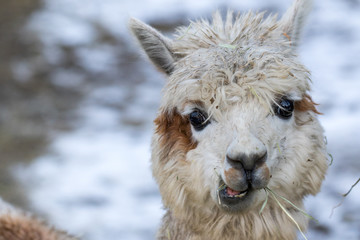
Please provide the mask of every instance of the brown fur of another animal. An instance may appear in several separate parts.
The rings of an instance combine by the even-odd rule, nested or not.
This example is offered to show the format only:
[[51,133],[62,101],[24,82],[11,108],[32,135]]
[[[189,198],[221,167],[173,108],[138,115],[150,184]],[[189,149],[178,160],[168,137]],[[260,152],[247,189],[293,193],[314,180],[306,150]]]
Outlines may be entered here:
[[64,232],[54,229],[56,228],[49,227],[46,223],[34,218],[23,215],[18,215],[7,214],[0,216],[0,240],[75,240],[77,239],[68,235]]

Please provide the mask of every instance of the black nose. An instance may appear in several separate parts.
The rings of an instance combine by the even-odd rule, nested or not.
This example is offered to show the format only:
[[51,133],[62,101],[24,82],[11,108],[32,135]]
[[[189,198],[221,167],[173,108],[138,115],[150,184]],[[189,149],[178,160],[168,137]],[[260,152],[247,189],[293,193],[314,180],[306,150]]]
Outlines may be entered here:
[[266,150],[263,152],[251,154],[239,154],[235,156],[232,156],[226,155],[226,161],[234,168],[240,170],[245,170],[246,174],[250,174],[253,169],[258,165],[265,162],[267,154]]

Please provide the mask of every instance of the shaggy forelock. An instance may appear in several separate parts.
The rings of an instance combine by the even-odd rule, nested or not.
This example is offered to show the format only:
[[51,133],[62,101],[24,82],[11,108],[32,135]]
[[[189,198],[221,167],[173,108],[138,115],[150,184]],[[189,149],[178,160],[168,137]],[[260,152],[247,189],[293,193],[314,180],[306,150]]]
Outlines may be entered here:
[[204,20],[191,23],[189,27],[179,28],[177,40],[173,42],[173,50],[182,58],[177,61],[174,72],[170,77],[165,90],[164,105],[169,109],[175,108],[189,100],[199,100],[212,104],[209,110],[211,114],[222,105],[236,103],[250,95],[271,111],[273,106],[281,96],[289,96],[298,101],[302,100],[310,89],[310,78],[309,71],[297,60],[297,56],[291,47],[291,43],[284,35],[278,25],[276,16],[270,16],[264,19],[262,14],[254,14],[250,13],[243,16],[237,16],[234,20],[232,12],[228,12],[225,23],[219,13],[215,13],[212,24]]
[[281,37],[282,31],[279,27],[276,15],[264,18],[264,13],[255,14],[251,12],[244,15],[237,15],[235,18],[233,13],[229,11],[224,22],[219,11],[214,14],[212,23],[206,20],[202,20],[191,23],[189,27],[178,27],[176,40],[173,47],[175,53],[185,55],[189,55],[195,50],[202,48],[209,48],[215,45],[224,44],[229,44],[242,47],[258,45],[271,45],[276,46],[272,43],[275,39],[277,47],[282,47],[287,48],[289,43],[289,39]]

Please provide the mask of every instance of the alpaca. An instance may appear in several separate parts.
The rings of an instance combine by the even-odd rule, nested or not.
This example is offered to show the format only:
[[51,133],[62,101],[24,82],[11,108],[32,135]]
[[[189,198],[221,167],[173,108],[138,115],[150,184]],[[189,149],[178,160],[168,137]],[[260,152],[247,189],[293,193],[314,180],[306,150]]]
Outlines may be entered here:
[[311,0],[296,0],[281,19],[273,15],[265,17],[263,13],[235,15],[229,10],[224,20],[219,12],[214,13],[212,23],[205,20],[193,22],[187,27],[180,27],[174,39],[167,38],[156,30],[136,19],[130,19],[130,28],[149,58],[167,77],[152,139],[152,173],[158,184],[166,212],[157,235],[157,239],[263,239],[296,239],[298,229],[305,232],[308,222],[307,217],[291,204],[303,208],[304,196],[318,194],[328,166],[323,130],[317,118],[318,111],[310,95],[310,73],[299,60],[297,50],[305,19],[311,4]]
[[17,209],[5,202],[0,198],[0,240],[76,240],[77,238],[68,235],[64,232],[60,231],[48,226],[46,223],[37,219],[32,216]]

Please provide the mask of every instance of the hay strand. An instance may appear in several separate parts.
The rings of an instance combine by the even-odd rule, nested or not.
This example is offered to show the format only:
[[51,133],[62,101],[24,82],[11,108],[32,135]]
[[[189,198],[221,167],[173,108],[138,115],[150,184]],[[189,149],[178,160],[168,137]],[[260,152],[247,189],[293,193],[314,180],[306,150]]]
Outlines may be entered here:
[[171,240],[171,237],[169,228],[166,229],[167,233],[167,236],[168,240]]
[[348,191],[348,192],[342,195],[344,197],[346,197],[352,190],[360,181],[360,177],[351,187]]
[[176,39],[178,40],[182,40],[180,39],[184,38],[185,35],[188,34],[189,31],[193,24],[193,22],[191,22],[183,34]]
[[267,190],[271,193],[274,199],[277,203],[279,206],[284,212],[294,223],[298,229],[305,240],[309,240],[307,238],[296,221],[291,215],[279,201],[276,196],[274,192],[268,188],[264,188]]
[[236,49],[236,46],[235,45],[227,44],[219,44],[220,48],[221,47],[232,49]]
[[328,153],[329,158],[330,156],[330,161],[329,165],[330,167],[333,163],[333,158],[332,154]]
[[345,199],[353,189],[360,181],[360,177],[351,187],[345,194],[342,194],[342,199],[340,203],[333,207],[330,215],[329,218],[331,218],[334,212],[334,210],[342,205]]
[[269,194],[267,190],[265,188],[264,190],[266,194],[266,198],[259,212],[259,214],[261,214],[267,204],[268,200],[268,196]]
[[278,197],[279,197],[288,203],[292,206],[297,210],[307,217],[317,222],[319,221],[312,216],[300,208],[298,207],[290,201],[284,197],[278,194],[270,189],[266,187],[266,190],[270,191],[270,192]]
[[280,146],[280,145],[277,141],[277,148],[281,156],[281,154],[282,154]]

